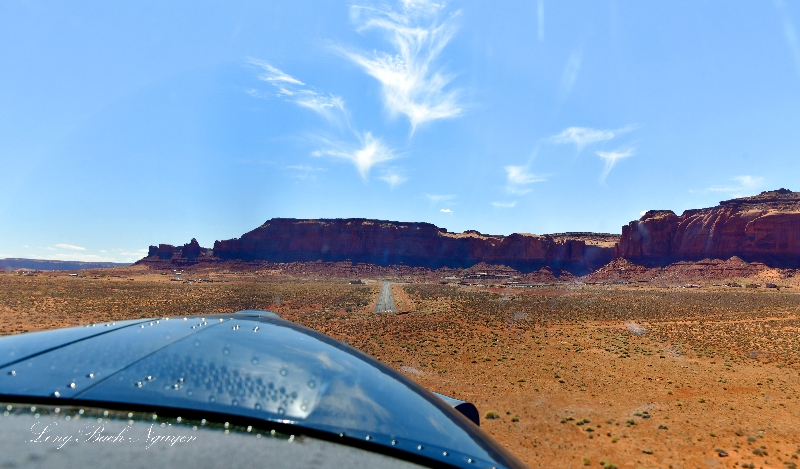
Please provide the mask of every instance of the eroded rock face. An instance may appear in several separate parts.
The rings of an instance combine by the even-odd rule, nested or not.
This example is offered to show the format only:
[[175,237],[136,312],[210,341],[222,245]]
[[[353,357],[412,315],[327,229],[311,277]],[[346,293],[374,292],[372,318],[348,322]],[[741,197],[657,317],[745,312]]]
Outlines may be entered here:
[[211,259],[212,252],[211,249],[201,247],[194,237],[190,242],[181,246],[176,246],[168,244],[159,244],[158,246],[150,245],[148,252],[148,256],[135,263],[137,264],[141,263],[152,264],[165,261],[176,262],[194,261],[202,259]]
[[[175,252],[175,246],[168,244],[159,244],[155,251],[156,256],[161,259],[170,259],[174,256]],[[150,251],[153,252],[152,245]]]
[[199,244],[195,238],[191,239],[190,243],[184,245],[181,250],[181,257],[188,259],[197,259],[201,254],[204,250]]
[[727,259],[736,255],[748,262],[760,262],[773,267],[800,267],[800,193],[782,189],[775,191],[767,191],[755,196],[724,201],[715,207],[697,210],[688,210],[679,216],[670,211],[649,211],[638,220],[622,227],[622,235],[616,249],[616,257],[622,257],[635,263],[650,266],[661,266],[680,261],[696,261],[704,259]]
[[363,219],[326,219],[304,220],[279,218],[270,220],[239,238],[215,242],[213,251],[216,258],[227,260],[262,260],[276,262],[309,261],[345,261],[370,263],[380,265],[401,264],[432,268],[446,267],[463,268],[482,262],[507,265],[523,272],[530,272],[546,266],[567,270],[575,274],[586,273],[608,263],[613,257],[617,235],[588,233],[566,233],[554,235],[513,234],[509,236],[485,235],[473,230],[462,233],[452,233],[428,223],[408,223]]

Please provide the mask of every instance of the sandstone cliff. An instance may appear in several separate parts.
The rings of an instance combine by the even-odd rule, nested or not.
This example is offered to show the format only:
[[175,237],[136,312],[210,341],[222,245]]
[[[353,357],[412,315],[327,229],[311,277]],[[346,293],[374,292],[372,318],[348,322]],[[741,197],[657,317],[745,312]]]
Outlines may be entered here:
[[153,264],[162,263],[166,260],[176,264],[183,264],[192,263],[201,260],[213,261],[213,253],[211,249],[201,247],[194,237],[190,242],[181,246],[176,246],[168,244],[150,245],[148,252],[148,256],[140,260],[135,264]]
[[782,189],[775,191],[763,192],[757,196],[734,199],[722,202],[716,207],[685,211],[680,217],[671,211],[649,211],[638,220],[623,226],[622,233],[615,255],[645,266],[661,266],[680,261],[696,261],[704,259],[727,259],[736,255],[748,262],[761,262],[772,267],[800,267],[800,193]]
[[137,263],[154,264],[168,262],[178,265],[189,265],[201,262],[237,261],[300,262],[314,261],[364,263],[382,266],[404,264],[409,267],[442,268],[467,268],[480,263],[509,266],[527,274],[548,267],[559,277],[562,270],[580,276],[598,269],[615,259],[624,259],[643,266],[660,267],[676,262],[715,259],[728,260],[736,255],[745,261],[762,263],[772,267],[800,268],[800,193],[781,189],[762,193],[756,196],[723,201],[716,207],[685,211],[680,217],[671,211],[653,210],[622,228],[622,236],[598,233],[563,233],[546,235],[514,234],[508,236],[488,235],[472,230],[461,233],[452,233],[428,223],[409,223],[364,219],[273,219],[238,238],[215,242],[213,251],[200,246],[195,239],[181,247],[164,244],[150,247],[148,256]]
[[214,257],[224,260],[260,260],[276,262],[309,261],[349,261],[381,265],[398,264],[431,268],[449,267],[454,268],[468,267],[481,262],[507,265],[523,272],[530,272],[547,266],[569,271],[574,274],[582,274],[596,269],[612,260],[618,235],[589,233],[566,233],[551,235],[512,234],[508,236],[488,235],[473,231],[453,233],[428,223],[408,223],[363,219],[326,219],[304,220],[278,218],[270,220],[239,238],[214,242]]

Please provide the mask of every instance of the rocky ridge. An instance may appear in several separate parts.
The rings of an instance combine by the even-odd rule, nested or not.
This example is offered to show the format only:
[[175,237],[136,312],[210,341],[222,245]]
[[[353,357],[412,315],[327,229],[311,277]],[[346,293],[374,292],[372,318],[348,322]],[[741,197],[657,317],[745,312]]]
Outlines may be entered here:
[[495,265],[502,264],[523,272],[534,272],[546,267],[552,269],[557,276],[562,271],[580,275],[590,272],[608,263],[613,257],[617,235],[597,233],[561,233],[553,235],[515,234],[507,236],[485,234],[472,230],[461,233],[452,233],[428,223],[404,223],[392,221],[363,219],[297,219],[275,218],[238,238],[215,242],[213,250],[200,247],[196,240],[181,247],[164,244],[150,247],[148,255],[138,263],[152,265],[169,261],[174,264],[183,265],[201,262],[241,261],[246,262],[343,262],[373,264],[378,266],[403,265],[432,269],[445,268],[466,268],[482,262]]
[[157,264],[167,262],[173,263],[179,265],[185,265],[195,263],[201,261],[214,261],[213,252],[211,249],[201,247],[196,239],[192,238],[190,242],[181,246],[176,246],[169,244],[150,245],[147,256],[135,264]]
[[[180,266],[202,263],[236,262],[263,263],[315,262],[365,264],[380,266],[402,265],[414,268],[439,269],[466,269],[478,265],[504,265],[519,272],[545,278],[569,278],[594,272],[616,259],[645,268],[659,268],[682,262],[695,263],[678,268],[682,272],[692,271],[715,278],[744,276],[763,268],[800,268],[800,193],[779,189],[754,196],[723,201],[716,207],[684,211],[680,216],[669,210],[652,210],[622,228],[622,235],[577,232],[540,235],[517,233],[507,236],[486,234],[471,230],[460,233],[453,233],[429,223],[411,223],[357,218],[347,219],[300,219],[274,218],[238,238],[214,242],[214,249],[202,248],[195,239],[181,247],[165,244],[151,246],[147,257],[138,264],[162,264],[166,262]],[[599,275],[623,279],[634,272],[629,269],[618,270],[615,263]]]
[[622,228],[622,234],[615,253],[615,258],[624,258],[634,263],[650,267],[662,266],[681,261],[699,261],[705,259],[727,259],[736,256],[748,262],[761,262],[771,267],[800,268],[800,193],[780,189],[775,191],[766,191],[756,196],[723,201],[716,207],[684,211],[680,216],[669,210],[652,210]]
[[404,223],[391,221],[362,219],[328,219],[302,220],[279,218],[268,221],[261,226],[237,239],[215,242],[213,252],[219,259],[259,260],[280,262],[321,260],[327,262],[349,261],[382,265],[403,264],[434,269],[443,267],[466,268],[481,262],[506,265],[522,272],[531,272],[547,266],[579,274],[587,273],[604,265],[613,258],[616,235],[591,233],[567,233],[555,235],[514,234],[508,236],[490,235],[471,230],[461,233],[452,233],[428,223]]

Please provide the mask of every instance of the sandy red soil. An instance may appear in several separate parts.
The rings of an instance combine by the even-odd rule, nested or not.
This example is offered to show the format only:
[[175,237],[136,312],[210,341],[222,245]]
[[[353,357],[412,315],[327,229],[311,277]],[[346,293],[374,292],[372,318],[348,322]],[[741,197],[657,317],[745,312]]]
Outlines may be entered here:
[[[800,452],[800,428],[793,421],[800,416],[800,289],[777,273],[782,289],[714,287],[708,282],[700,289],[670,288],[643,283],[624,285],[559,285],[522,289],[443,285],[427,274],[416,280],[382,270],[359,286],[309,269],[305,272],[191,272],[181,278],[214,280],[189,284],[169,280],[175,277],[138,269],[95,271],[80,279],[60,272],[33,276],[0,273],[0,335],[115,319],[224,312],[254,307],[273,310],[285,317],[341,339],[398,369],[427,388],[474,402],[482,413],[482,427],[532,467],[578,467],[610,462],[621,468],[748,467],[794,467]],[[392,286],[399,311],[407,314],[378,314],[371,312],[382,280],[386,277],[413,282]],[[736,278],[736,282],[764,284],[766,277]]]

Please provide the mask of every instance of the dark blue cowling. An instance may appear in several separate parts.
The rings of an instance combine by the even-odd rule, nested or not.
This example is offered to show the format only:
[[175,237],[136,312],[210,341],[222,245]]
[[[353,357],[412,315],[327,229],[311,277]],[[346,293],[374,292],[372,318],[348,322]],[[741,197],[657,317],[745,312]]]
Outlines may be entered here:
[[177,317],[129,321],[19,335],[0,338],[0,400],[23,402],[32,399],[78,404],[84,402],[115,408],[152,406],[262,420],[361,441],[367,449],[387,448],[457,467],[521,467],[525,466],[479,428],[477,410],[473,405],[440,395],[435,396],[395,370],[354,349],[317,332],[282,319],[267,311],[250,310],[228,315]]

